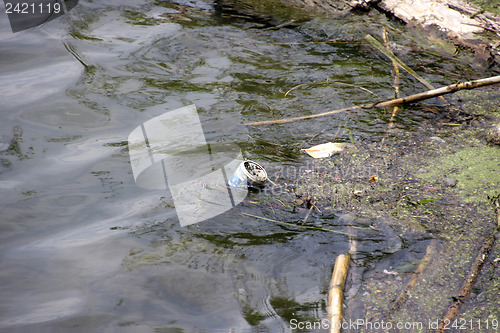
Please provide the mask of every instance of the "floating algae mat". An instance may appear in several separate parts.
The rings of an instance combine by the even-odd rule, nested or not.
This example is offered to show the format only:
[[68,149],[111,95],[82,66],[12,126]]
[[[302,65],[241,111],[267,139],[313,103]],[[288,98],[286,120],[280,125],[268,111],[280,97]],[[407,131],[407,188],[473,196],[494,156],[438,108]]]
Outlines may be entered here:
[[500,188],[500,149],[494,146],[490,147],[485,146],[480,148],[474,147],[465,148],[461,149],[455,153],[446,154],[429,161],[428,172],[420,173],[419,176],[429,181],[433,180],[437,183],[441,183],[447,177],[452,177],[457,181],[455,186],[451,189],[463,202],[472,203],[490,203],[489,197],[497,195]]

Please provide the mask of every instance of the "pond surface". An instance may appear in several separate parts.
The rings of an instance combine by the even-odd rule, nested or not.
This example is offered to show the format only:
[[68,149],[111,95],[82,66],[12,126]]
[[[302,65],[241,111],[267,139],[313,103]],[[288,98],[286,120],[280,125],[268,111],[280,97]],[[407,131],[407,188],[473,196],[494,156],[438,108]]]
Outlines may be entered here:
[[[396,231],[379,221],[359,221],[350,214],[313,212],[308,222],[321,229],[307,229],[299,226],[308,209],[292,211],[268,194],[252,193],[245,202],[218,217],[187,227],[180,227],[171,196],[167,191],[142,189],[134,183],[126,139],[133,129],[159,114],[196,103],[207,141],[238,144],[244,157],[261,163],[274,180],[281,170],[307,170],[310,161],[299,149],[332,140],[380,142],[391,114],[383,110],[371,110],[270,127],[246,127],[238,125],[248,122],[311,114],[394,97],[392,65],[362,39],[369,33],[378,37],[385,26],[400,58],[437,86],[448,84],[460,77],[474,76],[474,70],[414,32],[376,12],[351,15],[341,18],[311,18],[293,13],[281,17],[266,13],[240,13],[223,5],[198,0],[181,3],[142,1],[102,1],[82,2],[67,15],[40,27],[13,34],[4,16],[0,22],[0,266],[0,332],[74,332],[287,331],[292,319],[316,321],[326,318],[325,303],[334,257],[349,250],[348,225],[359,227],[357,267],[373,269],[392,254],[400,266],[422,255],[427,241],[406,244],[404,252]],[[419,108],[409,108],[395,122],[407,132],[433,114]],[[424,90],[414,78],[402,73],[401,95],[407,95]],[[298,86],[285,97],[286,92],[299,85],[329,80],[325,84]],[[293,223],[285,225],[244,214]],[[296,171],[288,171],[280,180],[292,179]]]

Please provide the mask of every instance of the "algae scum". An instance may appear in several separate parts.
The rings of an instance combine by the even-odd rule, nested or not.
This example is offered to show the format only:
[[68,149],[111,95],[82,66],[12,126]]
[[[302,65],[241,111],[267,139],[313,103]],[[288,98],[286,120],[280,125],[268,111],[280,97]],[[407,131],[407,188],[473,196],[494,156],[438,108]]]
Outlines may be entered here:
[[[484,138],[492,116],[498,116],[498,88],[447,96],[453,107],[432,100],[399,109],[392,130],[387,130],[393,109],[366,109],[282,125],[246,127],[242,123],[304,115],[393,98],[392,64],[363,40],[367,33],[379,39],[383,26],[387,29],[393,50],[406,64],[437,86],[492,74],[469,66],[473,58],[465,50],[455,55],[455,46],[432,35],[408,28],[374,11],[335,18],[318,17],[280,7],[273,13],[266,3],[255,7],[198,1],[177,3],[163,1],[126,4],[94,1],[79,4],[67,18],[50,22],[65,44],[54,41],[44,29],[18,36],[24,44],[7,43],[15,53],[31,52],[31,38],[42,41],[72,70],[75,77],[40,100],[9,99],[9,116],[2,115],[1,160],[5,203],[2,207],[1,259],[4,288],[0,328],[13,332],[33,329],[97,331],[288,331],[292,321],[314,323],[326,318],[326,301],[334,258],[356,245],[346,287],[346,319],[399,322],[433,322],[442,317],[457,293],[483,240],[495,229],[495,215],[488,198],[499,194],[499,147],[486,144]],[[263,165],[273,183],[251,194],[236,208],[208,221],[180,228],[169,192],[140,189],[132,180],[126,138],[132,129],[161,113],[196,103],[207,141],[216,144],[237,143],[245,157]],[[496,244],[459,315],[466,320],[499,318],[499,274],[495,259],[500,257],[500,245]],[[300,150],[329,141],[347,143],[349,147],[340,154],[316,161]],[[401,72],[401,96],[426,90],[414,78]],[[405,300],[399,296],[425,257],[426,267]],[[37,64],[55,60],[41,52]],[[35,88],[26,95],[38,96]]]

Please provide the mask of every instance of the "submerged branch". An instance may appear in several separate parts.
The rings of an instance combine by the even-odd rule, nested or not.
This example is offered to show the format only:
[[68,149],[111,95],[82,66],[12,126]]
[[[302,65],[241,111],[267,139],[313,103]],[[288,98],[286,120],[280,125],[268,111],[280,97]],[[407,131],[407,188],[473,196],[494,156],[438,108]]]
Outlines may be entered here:
[[500,231],[500,194],[498,194],[498,195],[490,199],[495,209],[497,220],[497,231]]
[[448,310],[442,321],[440,323],[436,333],[444,333],[448,328],[446,327],[448,323],[452,322],[455,317],[458,313],[462,304],[471,291],[475,283],[481,272],[482,267],[486,260],[496,241],[500,236],[499,228],[500,218],[500,204],[499,202],[500,194],[495,197],[490,198],[496,213],[496,229],[484,242],[471,267],[471,269],[462,286],[457,296],[453,297],[454,301]]
[[395,311],[399,310],[401,306],[405,303],[415,286],[417,281],[426,268],[428,264],[432,259],[432,258],[436,252],[437,248],[437,242],[434,238],[428,246],[425,254],[422,260],[414,272],[411,278],[397,299],[393,304],[391,308],[394,312]]
[[252,126],[287,123],[295,121],[315,118],[358,109],[365,109],[369,108],[393,106],[420,101],[466,89],[472,89],[484,86],[500,83],[500,76],[491,77],[467,82],[461,82],[435,89],[401,98],[380,102],[355,106],[326,112],[322,113],[305,116],[255,122],[243,124],[243,126]]
[[85,63],[77,52],[71,44],[67,43],[63,43],[67,51],[75,57],[85,68],[87,70],[89,69],[89,65]]
[[331,81],[327,79],[326,81],[307,83],[305,83],[297,85],[288,90],[284,95],[284,97],[287,97],[290,92],[296,89],[304,86],[313,85],[332,84],[337,84],[349,86],[353,87],[358,88],[367,92],[374,95],[378,95],[371,91],[367,89],[360,86],[355,85],[336,81]]
[[449,323],[453,322],[453,321],[465,299],[469,294],[475,282],[481,271],[483,265],[487,257],[495,242],[496,238],[495,234],[494,234],[487,238],[480,250],[472,266],[469,274],[464,282],[460,291],[458,295],[454,297],[454,302],[450,307],[448,311],[441,322],[436,333],[443,333],[449,329],[445,326]]
[[303,226],[292,223],[281,221],[276,220],[265,217],[259,216],[252,214],[242,212],[241,214],[244,215],[259,219],[276,223],[293,227],[301,227],[306,229],[324,231],[336,233],[345,235],[349,236],[349,233],[330,229],[326,228],[310,226]]
[[[398,64],[395,60],[391,58],[393,66],[394,74],[394,82],[395,98],[400,98],[399,89],[399,69]],[[388,126],[386,134],[382,139],[381,144],[383,145],[385,140],[389,135],[390,130],[394,127],[396,115],[399,109],[399,106],[394,106],[390,120]],[[383,37],[386,50],[393,56],[396,57],[392,51],[390,44],[389,39],[386,28],[384,26],[383,33]]]
[[399,66],[406,71],[430,90],[435,89],[435,87],[426,80],[419,75],[401,60],[393,54],[391,50],[387,47],[385,47],[377,40],[371,35],[368,35],[364,37],[369,43],[380,51],[394,63],[395,63]]

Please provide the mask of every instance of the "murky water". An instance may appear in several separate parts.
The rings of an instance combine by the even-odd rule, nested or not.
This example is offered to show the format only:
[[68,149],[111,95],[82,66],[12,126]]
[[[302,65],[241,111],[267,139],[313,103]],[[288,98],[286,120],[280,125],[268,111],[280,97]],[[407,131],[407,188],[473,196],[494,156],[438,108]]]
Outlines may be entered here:
[[[286,22],[288,18],[241,15],[209,2],[193,1],[179,5],[160,1],[81,2],[70,14],[41,27],[13,34],[5,18],[0,21],[0,160],[0,266],[0,332],[51,331],[147,332],[256,330],[273,332],[288,329],[291,319],[317,321],[326,317],[325,300],[334,258],[350,248],[346,234],[301,228],[254,218],[243,213],[285,221],[298,215],[268,196],[253,193],[246,202],[231,211],[203,223],[180,228],[170,195],[166,191],[140,189],[134,182],[127,149],[127,136],[135,127],[157,115],[193,103],[197,105],[208,142],[236,142],[241,148],[245,157],[261,162],[273,176],[283,167],[303,168],[307,160],[300,152],[307,141],[323,130],[315,144],[333,139],[378,141],[383,135],[390,114],[382,110],[370,110],[285,125],[250,128],[237,125],[247,122],[310,114],[393,97],[391,65],[362,39],[368,33],[378,36],[385,25],[402,58],[437,86],[457,78],[452,74],[473,75],[473,70],[436,52],[420,37],[377,13],[353,15],[341,19],[303,18],[275,30],[269,27]],[[412,262],[425,245],[402,245],[397,233],[381,221],[357,221],[348,215],[312,214],[310,219],[319,227],[346,233],[348,223],[359,227],[357,267],[384,267],[388,261]],[[408,130],[430,115],[426,111],[409,108],[396,122]],[[422,91],[419,83],[405,74],[401,88],[404,95]],[[285,92],[300,84],[327,81],[331,83],[297,87],[284,98]],[[444,69],[437,65],[445,59],[448,64]],[[368,222],[378,227],[366,228]]]

